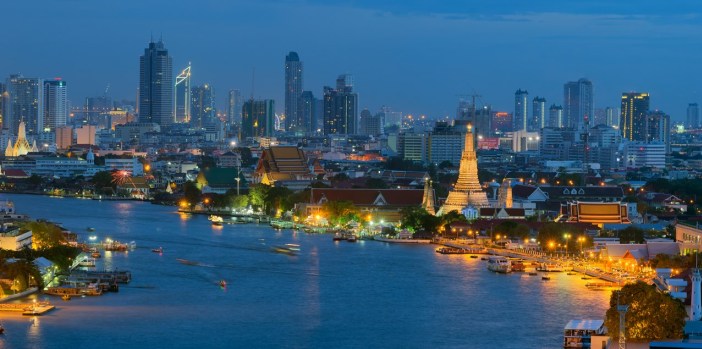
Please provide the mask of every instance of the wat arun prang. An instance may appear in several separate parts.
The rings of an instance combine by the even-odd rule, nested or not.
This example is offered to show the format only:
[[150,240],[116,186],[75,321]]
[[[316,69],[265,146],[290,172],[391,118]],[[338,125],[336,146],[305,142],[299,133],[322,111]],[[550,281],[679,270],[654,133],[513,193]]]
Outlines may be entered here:
[[468,125],[463,152],[461,158],[459,170],[459,176],[454,187],[450,192],[444,204],[436,215],[442,215],[449,212],[454,211],[462,212],[465,207],[472,206],[477,208],[489,206],[487,196],[480,185],[478,178],[478,174],[477,159],[474,147],[474,137],[472,131],[472,126]]

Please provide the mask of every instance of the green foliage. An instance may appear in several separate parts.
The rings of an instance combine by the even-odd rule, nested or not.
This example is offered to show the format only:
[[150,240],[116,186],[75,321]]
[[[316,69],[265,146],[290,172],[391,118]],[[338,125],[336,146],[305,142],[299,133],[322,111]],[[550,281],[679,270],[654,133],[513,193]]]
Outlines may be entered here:
[[35,249],[40,250],[55,247],[66,241],[65,238],[60,227],[52,223],[43,221],[29,221],[31,222],[26,222],[21,226],[21,230],[26,231],[32,231],[32,241]]
[[421,171],[426,169],[420,162],[416,162],[409,160],[405,160],[400,157],[391,157],[386,160],[385,167],[388,170],[393,170],[416,171]]
[[200,189],[198,189],[197,184],[191,181],[188,181],[183,184],[183,191],[185,200],[191,205],[194,205],[200,202],[202,194]]
[[8,278],[13,280],[12,290],[16,292],[22,292],[31,286],[31,280],[33,279],[35,284],[40,288],[42,288],[43,284],[40,272],[34,263],[25,259],[18,259],[11,263],[4,262],[0,268],[2,271]]
[[249,197],[246,195],[234,195],[234,196],[230,198],[231,202],[231,206],[237,208],[247,207],[249,204]]
[[[665,254],[658,254],[650,260],[650,264],[652,268],[660,268],[681,269],[685,269],[695,267],[695,254],[683,255],[685,256],[677,255],[672,256]],[[702,260],[702,256],[698,255],[698,260]]]
[[416,231],[422,230],[434,233],[441,224],[441,218],[431,215],[427,211],[420,207],[407,207],[402,209],[401,214],[402,217],[401,222],[401,227],[404,229],[408,229]]
[[626,339],[646,341],[665,339],[682,339],[684,323],[687,314],[682,302],[657,291],[655,286],[639,281],[633,284],[627,284],[619,292],[612,292],[610,299],[610,308],[606,311],[605,324],[609,333],[614,339],[619,338],[619,314],[617,310],[617,304],[628,305],[629,309],[625,317]]
[[618,236],[620,240],[620,243],[624,244],[633,243],[644,243],[644,235],[645,237],[644,231],[636,227],[630,226],[618,232]]
[[352,221],[360,221],[360,212],[356,206],[350,201],[328,201],[321,206],[325,216],[331,225],[338,225],[343,226]]
[[250,187],[248,196],[249,198],[249,202],[252,206],[261,208],[265,207],[266,202],[266,198],[271,187],[267,185],[262,184],[258,184]]
[[242,166],[247,167],[255,165],[257,161],[252,156],[252,154],[249,148],[245,147],[241,147],[236,150],[240,153],[241,157]]
[[438,168],[440,169],[444,169],[449,167],[453,167],[453,165],[450,160],[445,160],[440,163],[439,162]]
[[116,187],[116,184],[112,180],[112,174],[108,171],[102,171],[97,173],[92,177],[91,181],[95,188],[96,192],[105,194],[105,188],[111,188],[113,191]]
[[293,200],[293,192],[289,188],[285,187],[272,187],[267,193],[265,198],[266,206],[269,210],[269,212],[276,212],[276,210],[287,211],[291,210],[295,203]]

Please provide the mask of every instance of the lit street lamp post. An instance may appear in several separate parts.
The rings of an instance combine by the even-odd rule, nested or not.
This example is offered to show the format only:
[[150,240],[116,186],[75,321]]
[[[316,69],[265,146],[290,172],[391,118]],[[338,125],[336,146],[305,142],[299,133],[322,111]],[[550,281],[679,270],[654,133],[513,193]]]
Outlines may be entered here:
[[565,235],[564,233],[565,245],[565,255],[567,259],[568,253],[568,240],[571,236],[570,234],[566,233]]

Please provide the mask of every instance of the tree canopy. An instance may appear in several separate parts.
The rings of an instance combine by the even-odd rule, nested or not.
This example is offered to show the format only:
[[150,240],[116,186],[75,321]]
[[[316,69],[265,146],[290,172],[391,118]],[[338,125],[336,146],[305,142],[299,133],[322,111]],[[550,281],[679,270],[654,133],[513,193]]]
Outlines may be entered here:
[[677,339],[682,338],[685,319],[687,315],[683,303],[669,295],[658,292],[654,286],[639,281],[633,284],[626,284],[619,292],[612,292],[610,299],[610,308],[606,311],[605,324],[611,337],[615,339],[619,338],[619,314],[616,307],[620,304],[629,306],[625,317],[626,339],[643,340]]
[[39,250],[51,248],[55,247],[66,241],[65,238],[60,227],[52,223],[43,221],[32,221],[24,223],[21,227],[21,230],[32,231],[32,241],[35,249]]

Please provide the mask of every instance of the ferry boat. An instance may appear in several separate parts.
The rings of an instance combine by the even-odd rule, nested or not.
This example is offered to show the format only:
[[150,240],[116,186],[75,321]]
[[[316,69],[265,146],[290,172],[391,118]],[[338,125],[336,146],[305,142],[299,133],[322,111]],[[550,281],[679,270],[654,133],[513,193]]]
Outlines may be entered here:
[[95,259],[91,258],[85,258],[79,262],[78,266],[82,267],[86,267],[91,268],[96,266]]
[[440,247],[442,248],[438,248],[435,250],[437,253],[444,254],[468,254],[472,253],[470,250],[461,248],[449,247]]
[[222,217],[220,216],[214,215],[210,215],[208,219],[212,222],[213,225],[222,225],[224,221]]
[[488,270],[495,272],[502,273],[507,273],[512,272],[511,263],[506,257],[500,256],[490,256],[488,259],[487,266]]
[[537,271],[548,272],[562,272],[563,270],[561,266],[556,264],[543,263],[536,268]]
[[340,232],[336,232],[333,237],[333,241],[340,241],[346,239],[345,235],[344,234]]
[[514,260],[510,260],[511,264],[511,268],[513,272],[523,272],[527,269],[526,268],[522,259],[512,259]]

